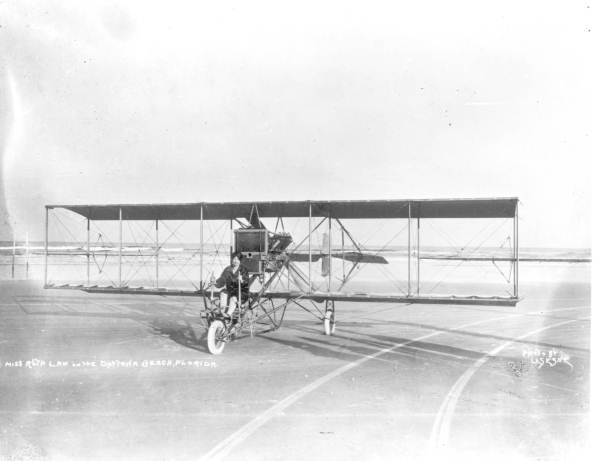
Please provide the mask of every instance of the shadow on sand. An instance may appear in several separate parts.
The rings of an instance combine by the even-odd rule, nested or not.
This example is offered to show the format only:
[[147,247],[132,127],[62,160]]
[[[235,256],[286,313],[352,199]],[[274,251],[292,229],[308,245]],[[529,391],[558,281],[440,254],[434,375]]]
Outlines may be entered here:
[[[38,315],[101,318],[116,318],[133,320],[147,326],[152,333],[167,337],[181,346],[200,351],[207,352],[205,341],[207,325],[201,317],[197,306],[179,302],[160,303],[132,302],[125,304],[91,302],[89,298],[67,297],[52,298],[33,296],[15,299],[17,303],[27,315]],[[407,338],[362,333],[352,330],[352,336],[345,336],[338,331],[334,337],[352,342],[357,346],[351,346],[336,344],[316,338],[315,334],[320,331],[319,323],[312,326],[305,326],[307,322],[293,321],[286,324],[286,328],[309,334],[309,336],[299,336],[299,340],[284,339],[262,335],[262,337],[272,341],[311,352],[315,355],[346,360],[352,360],[359,356],[369,355],[375,352],[373,348],[380,350],[411,340]],[[369,319],[365,321],[340,322],[339,326],[369,328],[381,325],[396,325],[457,335],[503,341],[513,341],[517,344],[521,344],[577,351],[589,354],[588,349],[536,341],[522,340],[500,335],[447,328],[421,323],[388,320],[384,322]],[[416,341],[402,348],[403,356],[412,349],[415,356],[417,348],[426,349],[433,354],[469,359],[473,359],[481,356],[481,352],[432,343],[425,343]]]
[[91,302],[86,298],[79,299],[72,297],[51,298],[33,299],[29,297],[17,299],[17,303],[25,314],[32,315],[87,318],[103,318],[132,320],[147,327],[152,334],[167,338],[184,347],[204,352],[208,352],[205,341],[206,335],[206,321],[200,317],[200,313],[186,305],[182,306],[176,303],[156,305],[142,303],[120,304],[115,304]]
[[[316,336],[313,328],[297,325],[291,328],[308,335],[298,336],[299,341],[266,336],[264,338],[274,342],[308,351],[314,355],[331,358],[333,357],[351,361],[357,358],[374,354],[384,349],[395,348],[385,354],[400,355],[415,362],[422,362],[426,353],[427,360],[453,361],[458,362],[465,360],[470,361],[477,360],[487,354],[483,352],[449,345],[423,341],[416,341],[410,338],[352,332],[352,336],[346,335],[338,331],[334,336],[328,337],[324,335]],[[536,342],[520,341],[513,338],[473,333],[474,336],[490,338],[500,338],[507,341],[513,341],[517,344],[521,343],[539,345],[552,348],[561,348],[565,346]],[[461,330],[453,330],[427,326],[431,330],[436,331],[470,335],[472,333]],[[503,362],[516,360],[514,356],[495,355],[489,360]],[[587,349],[581,349],[587,354]],[[342,344],[337,340],[344,340]]]
[[178,344],[187,348],[205,352],[208,352],[206,345],[206,329],[195,327],[187,320],[180,320],[178,321],[166,318],[156,318],[148,324],[153,333],[166,337]]

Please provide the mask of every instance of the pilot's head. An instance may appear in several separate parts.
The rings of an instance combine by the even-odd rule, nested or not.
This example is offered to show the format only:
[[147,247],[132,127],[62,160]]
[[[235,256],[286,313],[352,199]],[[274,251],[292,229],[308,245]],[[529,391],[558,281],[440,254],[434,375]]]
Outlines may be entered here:
[[232,266],[236,267],[239,266],[242,258],[242,254],[239,252],[235,252],[237,253],[233,253],[231,257],[231,262]]

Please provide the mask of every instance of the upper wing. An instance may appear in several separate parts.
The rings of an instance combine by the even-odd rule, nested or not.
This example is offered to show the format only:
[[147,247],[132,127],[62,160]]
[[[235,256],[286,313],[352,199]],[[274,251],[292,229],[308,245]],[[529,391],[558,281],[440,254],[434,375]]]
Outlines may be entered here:
[[238,218],[249,218],[255,215],[261,218],[292,217],[329,217],[341,219],[369,219],[414,218],[503,218],[514,217],[518,198],[492,198],[488,199],[387,200],[337,201],[297,201],[200,203],[172,204],[71,205],[47,205],[47,208],[65,208],[92,220],[226,220]]

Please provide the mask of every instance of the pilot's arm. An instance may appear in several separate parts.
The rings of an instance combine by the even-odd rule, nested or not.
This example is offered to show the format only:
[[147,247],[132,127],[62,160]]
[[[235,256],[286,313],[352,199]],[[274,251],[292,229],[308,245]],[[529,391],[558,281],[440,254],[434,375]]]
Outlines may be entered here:
[[228,268],[227,268],[225,269],[224,269],[221,275],[215,282],[215,287],[217,288],[221,288],[225,286],[228,278],[227,275]]
[[241,276],[241,280],[242,284],[248,284],[249,280],[249,275],[248,271],[245,267],[241,266],[240,268],[239,275]]
[[243,267],[240,269],[238,277],[239,277],[241,283],[240,286],[241,290],[246,294],[249,290],[249,274],[247,269]]

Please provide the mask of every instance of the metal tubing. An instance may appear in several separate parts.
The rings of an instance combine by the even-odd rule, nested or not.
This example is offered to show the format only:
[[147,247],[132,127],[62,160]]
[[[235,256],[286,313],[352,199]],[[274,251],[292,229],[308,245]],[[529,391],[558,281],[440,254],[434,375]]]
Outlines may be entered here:
[[408,206],[408,290],[407,292],[409,297],[411,294],[411,204],[409,201]]
[[44,255],[44,286],[46,286],[48,281],[47,279],[48,277],[48,237],[49,215],[49,210],[46,206],[45,225],[45,232]]
[[159,243],[159,223],[158,219],[155,219],[155,285],[157,289],[159,285],[159,250],[160,252]]
[[312,246],[311,242],[312,228],[312,205],[309,201],[309,238],[308,236],[309,252],[308,283],[309,287],[308,288],[308,292],[311,293],[312,291]]
[[203,267],[204,247],[203,230],[204,224],[203,207],[201,204],[200,211],[200,289],[203,290]]
[[241,282],[240,278],[239,277],[241,274],[241,269],[242,268],[238,269],[238,297],[237,301],[238,307],[238,321],[241,321],[242,301]]
[[122,242],[123,244],[122,237],[122,209],[123,208],[119,207],[119,241],[118,264],[118,286],[122,288]]
[[233,221],[234,220],[230,219],[230,261],[233,254]]
[[513,239],[514,243],[513,247],[514,255],[513,254],[514,260],[514,297],[518,297],[518,268],[519,262],[518,239],[518,200],[515,209],[515,215],[513,219]]
[[417,295],[421,294],[420,293],[420,217],[418,217],[417,220]]
[[328,290],[330,293],[331,289],[332,267],[331,248],[331,217],[329,214],[328,229]]
[[91,219],[87,218],[87,230],[86,251],[86,264],[87,284],[89,287],[90,283],[90,220]]
[[342,255],[342,273],[343,271],[342,278],[342,283],[345,283],[346,276],[345,273],[345,240],[344,235],[345,235],[343,230],[341,230],[341,235]]

